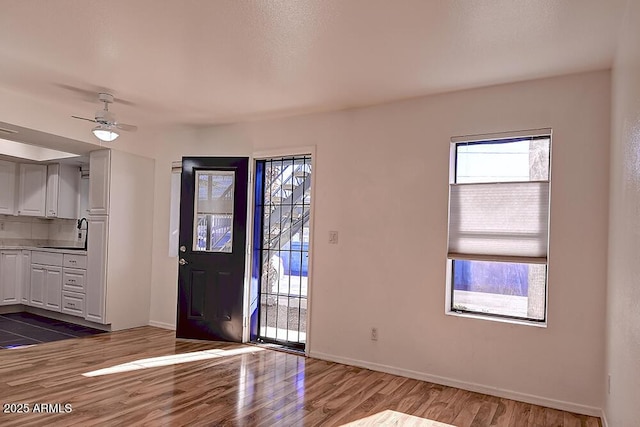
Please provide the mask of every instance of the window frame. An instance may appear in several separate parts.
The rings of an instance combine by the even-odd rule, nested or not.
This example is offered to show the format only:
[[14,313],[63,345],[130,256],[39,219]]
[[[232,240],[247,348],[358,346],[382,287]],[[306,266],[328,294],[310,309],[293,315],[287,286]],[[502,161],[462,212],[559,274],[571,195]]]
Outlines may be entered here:
[[[526,140],[549,139],[548,169],[547,180],[549,187],[549,199],[547,207],[547,253],[544,262],[536,262],[514,256],[512,260],[507,257],[502,257],[491,255],[475,255],[453,254],[458,256],[450,258],[451,254],[447,248],[446,268],[445,314],[455,316],[519,324],[531,326],[546,327],[548,320],[549,274],[549,247],[551,235],[550,223],[551,219],[552,144],[552,128],[479,135],[474,135],[451,138],[449,159],[450,163],[449,172],[449,185],[447,236],[447,243],[449,247],[451,211],[451,186],[457,184],[458,170],[458,150],[459,146],[499,144]],[[473,310],[463,310],[454,307],[454,292],[455,260],[460,261],[509,262],[515,263],[545,265],[544,280],[544,299],[543,318],[539,319],[502,314],[481,312]],[[488,181],[483,183],[499,185],[504,182],[519,182],[517,181]]]

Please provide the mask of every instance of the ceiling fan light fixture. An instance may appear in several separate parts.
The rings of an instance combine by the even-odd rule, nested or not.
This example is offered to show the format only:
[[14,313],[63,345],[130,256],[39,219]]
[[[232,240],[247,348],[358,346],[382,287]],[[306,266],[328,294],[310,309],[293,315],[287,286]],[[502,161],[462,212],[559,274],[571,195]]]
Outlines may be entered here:
[[106,142],[111,142],[115,140],[115,139],[119,137],[119,133],[115,130],[108,126],[103,125],[99,125],[92,129],[93,134],[100,140]]

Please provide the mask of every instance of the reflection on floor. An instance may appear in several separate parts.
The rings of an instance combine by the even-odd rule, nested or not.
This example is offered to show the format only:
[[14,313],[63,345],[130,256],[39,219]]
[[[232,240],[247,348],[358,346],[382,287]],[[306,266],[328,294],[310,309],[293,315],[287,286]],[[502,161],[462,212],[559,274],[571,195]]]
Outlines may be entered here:
[[[76,340],[64,341],[1,352],[0,396],[4,402],[32,403],[31,412],[0,414],[0,424],[4,427],[47,426],[250,426],[254,427],[325,426],[396,426],[430,427],[446,425],[461,427],[599,427],[599,419],[511,400],[288,353],[234,343],[176,340],[174,331],[145,326]],[[67,405],[73,410],[53,412],[34,412],[33,405],[38,402]]]
[[0,315],[0,349],[13,348],[30,345],[98,334],[105,332],[100,330],[53,319],[25,312]]

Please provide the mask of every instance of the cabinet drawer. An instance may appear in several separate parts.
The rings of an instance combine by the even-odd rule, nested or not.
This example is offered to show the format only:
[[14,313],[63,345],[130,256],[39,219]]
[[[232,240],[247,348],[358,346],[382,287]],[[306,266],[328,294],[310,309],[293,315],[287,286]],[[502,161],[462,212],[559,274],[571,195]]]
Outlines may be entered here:
[[85,316],[85,296],[86,295],[74,292],[63,291],[62,296],[62,303],[61,312],[68,314],[83,317]]
[[87,268],[87,255],[66,254],[65,252],[62,266],[67,267],[85,269]]
[[32,257],[31,262],[34,264],[61,266],[63,265],[63,253],[46,252],[32,251]]
[[63,291],[68,291],[81,293],[85,293],[86,274],[86,270],[82,269],[74,269],[65,267],[63,270]]

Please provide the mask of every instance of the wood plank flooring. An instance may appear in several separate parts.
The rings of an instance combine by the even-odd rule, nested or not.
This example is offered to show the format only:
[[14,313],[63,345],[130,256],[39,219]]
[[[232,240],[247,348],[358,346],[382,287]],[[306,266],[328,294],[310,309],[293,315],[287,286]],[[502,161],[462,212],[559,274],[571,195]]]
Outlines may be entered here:
[[[598,419],[363,369],[256,347],[234,344],[175,341],[174,332],[150,327],[42,344],[28,348],[0,351],[0,400],[5,410],[29,409],[29,413],[0,413],[0,425],[5,426],[266,426],[355,426],[384,425],[425,427],[540,426],[567,427],[595,427],[601,425]],[[17,404],[6,409],[5,404]]]

